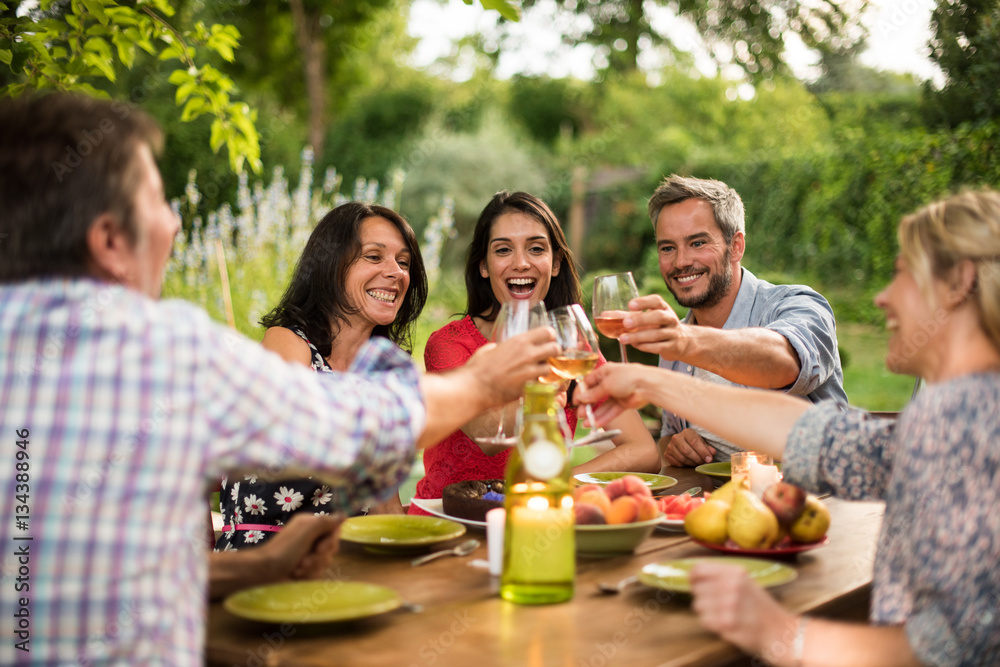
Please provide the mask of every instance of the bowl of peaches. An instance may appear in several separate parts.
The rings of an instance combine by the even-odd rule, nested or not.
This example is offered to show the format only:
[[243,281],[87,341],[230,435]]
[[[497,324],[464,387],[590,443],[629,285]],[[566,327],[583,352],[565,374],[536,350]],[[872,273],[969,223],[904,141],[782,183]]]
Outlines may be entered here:
[[583,484],[574,488],[574,504],[576,523],[576,550],[579,555],[591,557],[605,557],[629,553],[648,537],[663,517],[659,504],[653,497],[648,485],[637,476],[625,475],[605,485]]

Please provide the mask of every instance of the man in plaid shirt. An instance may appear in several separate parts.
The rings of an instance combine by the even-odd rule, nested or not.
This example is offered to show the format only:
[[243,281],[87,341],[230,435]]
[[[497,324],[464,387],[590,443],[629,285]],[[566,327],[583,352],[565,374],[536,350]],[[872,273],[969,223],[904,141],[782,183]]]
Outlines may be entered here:
[[[271,470],[276,478],[306,474],[351,491],[348,511],[386,499],[408,474],[415,447],[432,445],[480,412],[516,398],[525,381],[545,374],[545,359],[556,351],[549,329],[538,330],[475,357],[465,367],[443,375],[421,375],[406,355],[385,340],[373,340],[360,352],[349,374],[320,374],[289,364],[250,341],[212,322],[204,312],[184,302],[158,302],[163,272],[179,222],[167,203],[154,157],[162,138],[153,121],[129,105],[53,93],[0,102],[0,523],[0,664],[196,664],[202,661],[207,570],[204,535],[206,488],[227,471]],[[275,572],[274,563],[244,572],[247,581],[314,573],[326,561],[336,522],[320,518],[300,535],[296,549]],[[322,536],[323,554],[309,549]]]

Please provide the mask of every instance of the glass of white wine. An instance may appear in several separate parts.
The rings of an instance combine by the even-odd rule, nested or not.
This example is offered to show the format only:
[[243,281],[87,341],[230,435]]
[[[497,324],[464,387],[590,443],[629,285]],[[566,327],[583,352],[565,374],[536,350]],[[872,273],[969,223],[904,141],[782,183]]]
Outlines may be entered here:
[[[541,302],[535,304],[522,300],[514,300],[503,303],[495,320],[492,338],[493,342],[500,343],[509,338],[522,334],[535,327],[549,325],[545,305]],[[506,406],[502,406],[500,414],[500,418],[496,434],[492,436],[482,436],[474,439],[477,443],[485,445],[500,445],[511,446],[517,443],[517,433],[509,437],[505,432],[504,423],[506,419]]]
[[623,320],[630,313],[628,303],[639,296],[635,282],[631,272],[622,273],[599,276],[595,278],[593,296],[593,313],[595,325],[600,333],[609,338],[618,340],[620,349],[622,364],[627,362],[626,346],[620,341],[620,337],[624,330]]
[[[596,367],[600,358],[597,338],[583,309],[578,303],[553,309],[549,314],[549,323],[555,329],[560,352],[547,360],[553,374],[565,380],[575,380],[582,384],[582,379]],[[590,435],[573,443],[574,447],[612,438],[620,434],[621,430],[607,431],[599,427],[594,426]],[[595,422],[590,404],[583,404],[591,425]]]

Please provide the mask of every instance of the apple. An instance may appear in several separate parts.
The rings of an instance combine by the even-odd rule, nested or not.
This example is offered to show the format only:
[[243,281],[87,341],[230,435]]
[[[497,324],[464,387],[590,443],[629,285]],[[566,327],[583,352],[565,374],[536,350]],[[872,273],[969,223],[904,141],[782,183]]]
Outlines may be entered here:
[[807,494],[802,488],[785,482],[777,482],[769,487],[764,491],[762,499],[764,503],[774,514],[782,526],[789,526],[796,521],[805,506]]

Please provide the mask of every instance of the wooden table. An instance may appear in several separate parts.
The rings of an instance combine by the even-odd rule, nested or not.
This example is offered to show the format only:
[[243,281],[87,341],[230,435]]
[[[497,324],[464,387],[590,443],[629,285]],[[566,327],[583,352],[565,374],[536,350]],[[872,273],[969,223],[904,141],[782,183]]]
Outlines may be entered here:
[[[597,595],[597,582],[615,582],[638,571],[643,565],[665,559],[720,555],[695,544],[685,534],[657,531],[631,555],[604,559],[578,559],[575,597],[568,603],[543,606],[520,606],[500,600],[495,577],[467,564],[474,558],[486,559],[485,535],[471,531],[485,543],[468,559],[445,557],[418,568],[410,567],[411,556],[375,556],[345,542],[332,569],[332,578],[378,583],[396,589],[406,601],[424,606],[422,612],[398,611],[346,624],[264,625],[233,617],[218,604],[211,605],[208,615],[206,658],[209,665],[283,666],[328,665],[375,665],[396,667],[455,666],[529,666],[602,667],[606,665],[660,666],[667,667],[751,664],[738,650],[702,628],[690,608],[690,597],[634,585],[618,596]],[[883,510],[882,503],[851,503],[827,498],[832,517],[829,544],[786,561],[798,571],[799,578],[772,591],[788,610],[837,617],[864,618],[876,541]],[[686,468],[668,472],[681,482],[667,493],[677,493],[692,486],[714,487],[711,479]]]

